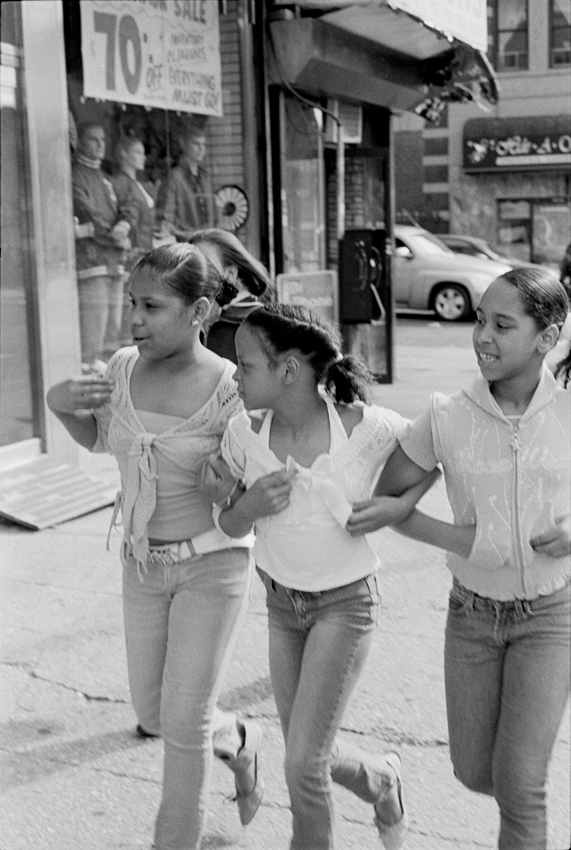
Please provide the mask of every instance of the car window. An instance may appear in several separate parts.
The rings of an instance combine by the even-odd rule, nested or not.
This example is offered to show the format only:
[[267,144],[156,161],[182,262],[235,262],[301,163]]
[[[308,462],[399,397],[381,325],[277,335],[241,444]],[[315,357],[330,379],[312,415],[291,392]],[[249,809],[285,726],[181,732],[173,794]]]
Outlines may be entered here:
[[395,239],[395,252],[397,256],[406,257],[412,257],[412,253],[409,247],[400,239],[397,236]]
[[440,255],[454,253],[447,246],[435,237],[429,234],[411,234],[409,238],[414,250],[416,250],[422,254]]

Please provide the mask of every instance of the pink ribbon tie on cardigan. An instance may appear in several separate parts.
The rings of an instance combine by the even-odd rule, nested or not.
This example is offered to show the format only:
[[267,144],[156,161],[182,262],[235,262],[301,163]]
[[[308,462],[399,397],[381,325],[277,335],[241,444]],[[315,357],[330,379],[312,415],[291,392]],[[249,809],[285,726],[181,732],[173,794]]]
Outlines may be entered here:
[[147,529],[148,523],[154,512],[156,503],[157,462],[152,452],[152,448],[156,435],[152,434],[140,434],[134,439],[129,450],[125,502],[123,513],[125,539],[130,542],[132,551],[139,569],[146,570],[146,564],[148,553],[148,540]]

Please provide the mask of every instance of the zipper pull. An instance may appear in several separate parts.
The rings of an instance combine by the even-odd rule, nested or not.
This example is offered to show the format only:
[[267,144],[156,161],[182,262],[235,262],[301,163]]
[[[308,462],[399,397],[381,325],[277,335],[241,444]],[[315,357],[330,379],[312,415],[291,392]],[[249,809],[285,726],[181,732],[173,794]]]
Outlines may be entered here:
[[518,429],[514,427],[511,432],[510,443],[513,450],[517,453],[521,448],[521,444],[519,440],[519,436]]

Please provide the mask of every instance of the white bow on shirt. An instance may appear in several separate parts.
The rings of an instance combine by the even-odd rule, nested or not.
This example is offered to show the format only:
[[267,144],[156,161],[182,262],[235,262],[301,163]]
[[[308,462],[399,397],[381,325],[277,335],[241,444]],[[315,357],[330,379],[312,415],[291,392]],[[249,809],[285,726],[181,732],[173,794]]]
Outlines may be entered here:
[[309,468],[301,466],[289,455],[286,460],[286,470],[296,470],[294,486],[301,486],[308,491],[313,490],[323,501],[337,522],[344,528],[352,512],[352,505],[333,482],[332,477],[335,472],[335,465],[328,454],[320,454]]

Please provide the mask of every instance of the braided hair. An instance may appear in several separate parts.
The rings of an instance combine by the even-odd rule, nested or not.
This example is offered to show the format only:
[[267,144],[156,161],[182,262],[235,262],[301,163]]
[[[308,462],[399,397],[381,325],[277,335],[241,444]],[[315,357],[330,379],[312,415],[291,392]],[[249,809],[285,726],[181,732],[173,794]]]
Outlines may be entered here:
[[277,365],[279,355],[296,348],[304,355],[315,373],[317,384],[322,384],[327,392],[338,402],[349,404],[357,400],[367,401],[367,387],[373,382],[373,378],[363,362],[352,356],[342,354],[340,336],[337,330],[317,313],[299,305],[269,304],[252,311],[243,322],[257,337],[270,363]]

